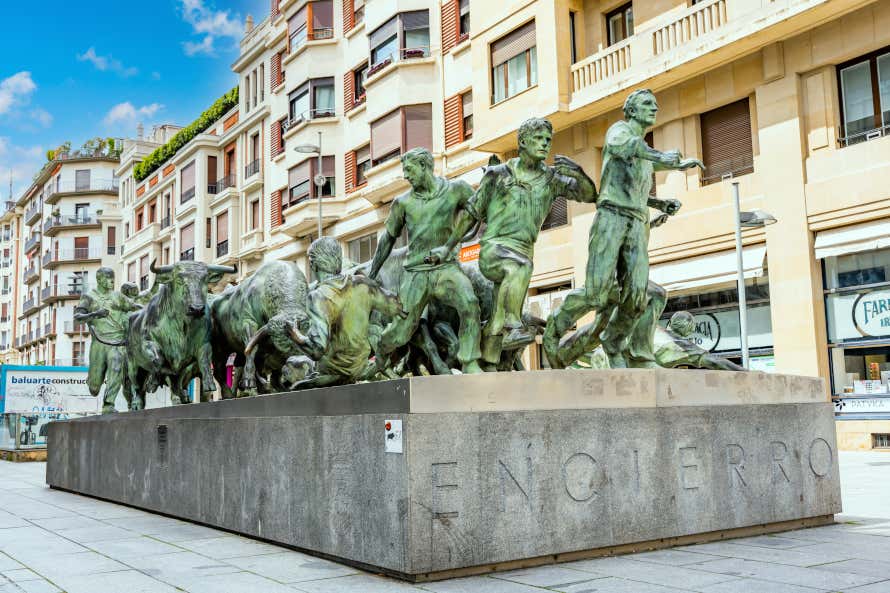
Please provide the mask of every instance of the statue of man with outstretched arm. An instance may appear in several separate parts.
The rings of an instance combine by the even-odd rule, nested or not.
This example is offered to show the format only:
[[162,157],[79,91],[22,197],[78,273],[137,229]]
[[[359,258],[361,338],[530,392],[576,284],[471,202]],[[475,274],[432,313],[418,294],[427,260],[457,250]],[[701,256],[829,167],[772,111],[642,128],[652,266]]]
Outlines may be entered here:
[[579,166],[567,157],[557,156],[553,167],[543,163],[550,153],[553,134],[551,122],[540,118],[532,118],[521,124],[518,133],[519,157],[499,165],[488,167],[477,191],[463,208],[447,243],[431,252],[430,258],[436,260],[451,252],[475,223],[486,222],[486,227],[480,241],[480,272],[494,284],[494,300],[491,318],[483,331],[482,358],[489,365],[495,365],[500,359],[505,340],[512,343],[534,340],[534,331],[523,324],[522,312],[533,270],[534,244],[556,198],[561,196],[579,202],[595,202],[596,190],[594,183]]
[[635,326],[646,310],[649,268],[648,247],[650,225],[649,207],[671,216],[681,208],[680,202],[673,199],[660,199],[650,195],[653,170],[685,170],[696,166],[704,169],[703,163],[696,159],[683,159],[679,151],[661,152],[647,145],[644,139],[647,129],[655,124],[658,107],[654,94],[648,90],[637,90],[630,94],[624,104],[625,119],[612,125],[606,135],[596,217],[589,232],[588,255],[585,286],[572,291],[548,321],[543,340],[545,352],[552,366],[560,369],[573,361],[562,361],[559,355],[559,339],[584,315],[592,311],[603,312],[609,302],[609,294],[617,280],[619,300],[600,337],[612,368],[627,367],[626,352],[628,340]]

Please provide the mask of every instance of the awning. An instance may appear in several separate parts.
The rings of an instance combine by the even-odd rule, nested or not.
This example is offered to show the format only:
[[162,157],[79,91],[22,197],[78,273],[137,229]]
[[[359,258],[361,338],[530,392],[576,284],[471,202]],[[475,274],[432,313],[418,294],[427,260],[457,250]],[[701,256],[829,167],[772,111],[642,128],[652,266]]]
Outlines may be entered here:
[[[730,282],[737,280],[737,259],[735,249],[707,255],[654,265],[650,267],[650,279],[670,291],[675,291]],[[766,245],[756,245],[743,248],[743,261],[744,275],[746,279],[764,276],[764,265],[766,253]]]
[[880,220],[821,232],[817,232],[815,240],[815,254],[818,259],[890,247],[890,220]]

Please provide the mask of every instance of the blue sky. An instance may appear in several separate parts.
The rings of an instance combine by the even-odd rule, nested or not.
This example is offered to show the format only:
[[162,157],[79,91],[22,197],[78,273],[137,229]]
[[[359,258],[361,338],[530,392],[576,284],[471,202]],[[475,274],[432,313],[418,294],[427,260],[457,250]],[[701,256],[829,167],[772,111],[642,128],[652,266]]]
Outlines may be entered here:
[[94,136],[134,137],[137,123],[143,122],[147,131],[156,123],[188,124],[223,93],[238,83],[229,66],[238,56],[237,48],[247,14],[252,14],[257,23],[268,15],[270,0],[148,0],[138,3],[107,0],[74,3],[69,0],[47,0],[38,8],[29,1],[4,4],[4,35],[0,37],[0,162],[0,197],[8,199],[9,174],[12,170],[15,198],[30,184],[32,176],[45,161],[45,151],[69,139],[75,148]]

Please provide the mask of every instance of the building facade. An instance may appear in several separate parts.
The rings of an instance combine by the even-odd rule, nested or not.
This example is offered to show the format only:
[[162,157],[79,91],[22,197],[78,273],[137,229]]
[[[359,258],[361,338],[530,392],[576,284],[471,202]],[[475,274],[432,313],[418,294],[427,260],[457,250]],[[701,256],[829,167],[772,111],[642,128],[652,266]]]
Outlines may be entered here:
[[[325,234],[338,238],[352,262],[369,260],[393,199],[406,189],[397,157],[410,147],[425,146],[433,152],[438,174],[477,183],[490,154],[503,159],[516,155],[518,123],[530,116],[548,117],[556,129],[553,153],[571,156],[598,181],[606,129],[620,119],[623,99],[635,88],[652,88],[660,105],[657,127],[646,138],[651,145],[703,159],[708,169],[656,173],[655,193],[683,201],[682,211],[650,235],[651,277],[671,291],[665,318],[682,309],[696,314],[696,342],[722,356],[736,360],[740,354],[731,182],[739,182],[743,210],[767,210],[778,222],[743,233],[750,339],[755,369],[824,377],[827,393],[837,398],[840,442],[845,449],[888,446],[890,435],[890,191],[883,181],[890,170],[890,92],[890,0],[635,0],[503,0],[400,0],[396,2],[272,0],[270,17],[247,31],[234,70],[239,77],[240,102],[211,132],[195,138],[155,177],[121,186],[124,224],[131,225],[124,257],[128,278],[142,280],[144,247],[129,247],[148,219],[144,209],[170,191],[171,207],[156,205],[156,218],[170,211],[172,229],[151,254],[164,263],[183,256],[238,265],[244,275],[265,259],[289,259],[305,265],[305,252],[320,223]],[[588,233],[596,210],[592,205],[558,202],[538,240],[528,306],[543,317],[558,305],[566,291],[584,283]],[[547,366],[538,346],[526,352],[530,368]],[[461,257],[472,260],[475,248],[466,244]],[[230,193],[219,192],[234,172]],[[118,173],[126,180],[127,154]]]

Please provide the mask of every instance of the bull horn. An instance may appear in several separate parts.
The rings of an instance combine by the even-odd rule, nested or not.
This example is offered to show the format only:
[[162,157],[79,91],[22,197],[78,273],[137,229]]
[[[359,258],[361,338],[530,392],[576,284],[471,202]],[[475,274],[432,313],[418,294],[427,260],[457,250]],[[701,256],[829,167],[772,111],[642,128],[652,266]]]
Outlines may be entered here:
[[300,346],[304,346],[309,343],[308,338],[301,333],[294,325],[288,323],[288,330],[290,336],[296,344]]
[[233,274],[237,273],[237,266],[230,266],[216,265],[212,264],[207,266],[208,272],[214,273]]
[[261,340],[268,335],[268,325],[263,325],[254,335],[247,344],[245,348],[245,355],[250,356]]
[[159,267],[156,266],[156,259],[153,259],[150,265],[150,271],[155,274],[163,274],[171,272],[173,269],[173,265],[167,265]]

